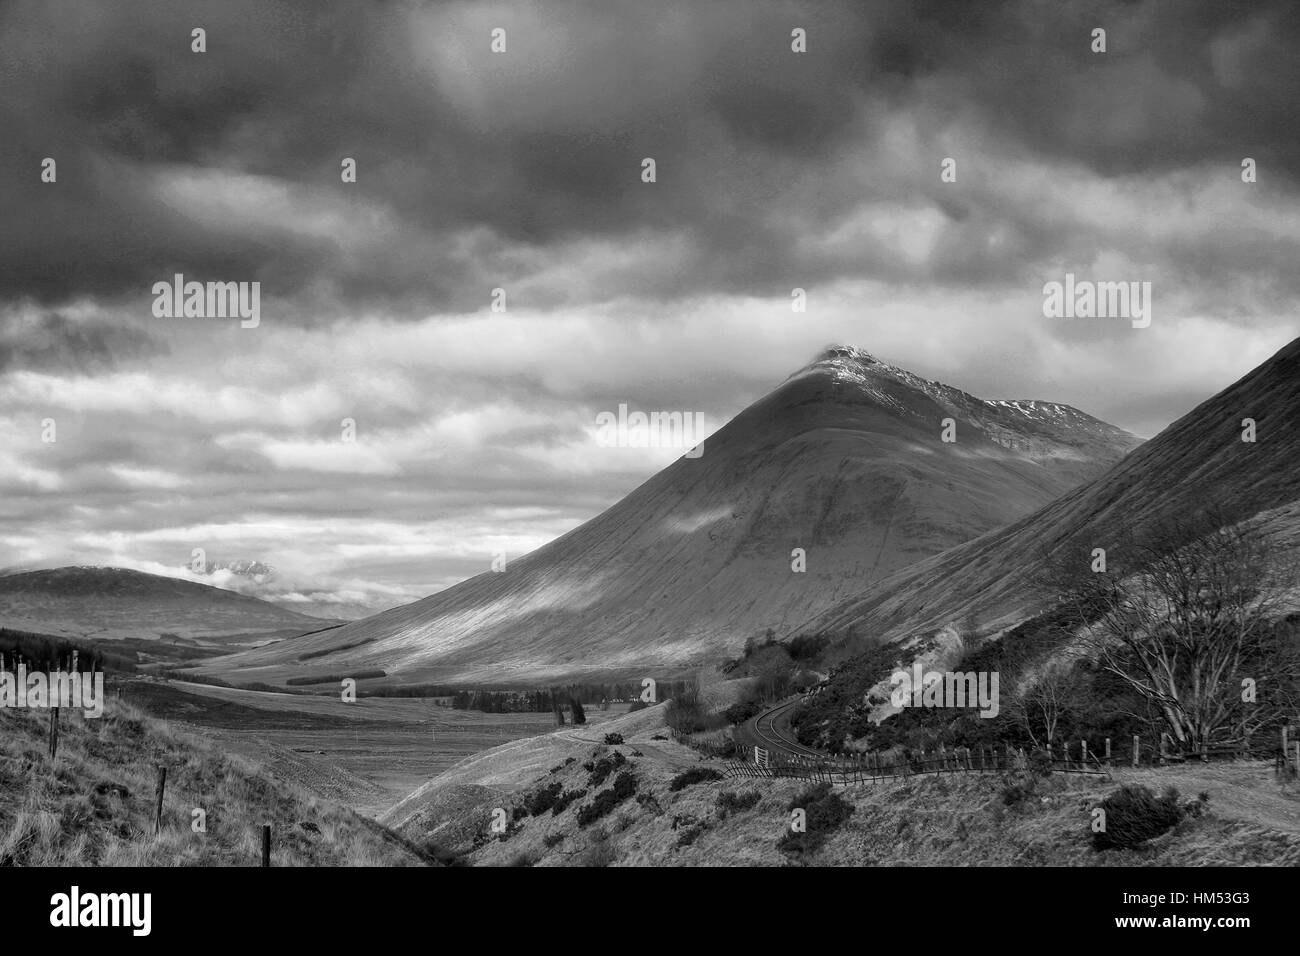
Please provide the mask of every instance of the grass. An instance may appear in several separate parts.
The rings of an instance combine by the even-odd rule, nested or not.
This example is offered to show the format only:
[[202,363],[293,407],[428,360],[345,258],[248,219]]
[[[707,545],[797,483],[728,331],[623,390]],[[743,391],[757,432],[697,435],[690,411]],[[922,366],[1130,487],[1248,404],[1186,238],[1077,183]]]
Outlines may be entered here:
[[[356,814],[269,777],[257,767],[150,716],[130,704],[110,699],[100,720],[86,720],[77,712],[62,715],[58,754],[51,764],[47,746],[49,711],[0,709],[0,866],[223,866],[260,865],[262,824],[272,824],[272,866],[370,866],[423,865],[430,860],[401,837]],[[158,764],[168,768],[162,830],[154,835],[155,790]],[[201,818],[204,832],[194,832]]]

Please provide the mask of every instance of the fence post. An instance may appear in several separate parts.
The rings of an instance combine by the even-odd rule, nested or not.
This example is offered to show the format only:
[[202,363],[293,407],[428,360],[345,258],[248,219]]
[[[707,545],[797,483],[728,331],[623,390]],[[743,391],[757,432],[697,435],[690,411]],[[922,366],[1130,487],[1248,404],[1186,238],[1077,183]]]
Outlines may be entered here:
[[156,796],[155,827],[155,835],[159,834],[161,830],[164,802],[164,798],[166,778],[166,767],[158,764],[157,771]]
[[1087,760],[1088,758],[1087,743],[1086,739],[1081,741],[1081,760],[1080,758],[1081,769],[1087,770]]
[[1140,754],[1140,736],[1135,734],[1132,738],[1133,743],[1132,758],[1132,766],[1136,768],[1139,766]]
[[1298,741],[1294,744],[1295,750],[1295,765],[1297,773],[1300,774],[1300,741]]
[[1108,767],[1111,766],[1112,761],[1111,746],[1111,738],[1107,737],[1105,740],[1105,751],[1104,756],[1105,762]]
[[49,736],[49,755],[52,762],[57,754],[59,731],[59,707],[52,707],[50,713]]
[[270,867],[271,841],[271,824],[264,824],[262,836],[262,867]]
[[1285,763],[1288,750],[1288,727],[1284,724],[1281,729],[1281,750],[1283,757],[1283,762]]

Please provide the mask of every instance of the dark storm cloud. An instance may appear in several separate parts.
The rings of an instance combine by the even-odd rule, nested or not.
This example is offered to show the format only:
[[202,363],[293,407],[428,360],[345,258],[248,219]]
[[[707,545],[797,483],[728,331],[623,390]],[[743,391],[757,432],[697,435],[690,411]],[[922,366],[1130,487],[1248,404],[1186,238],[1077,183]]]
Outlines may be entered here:
[[13,369],[38,371],[85,372],[113,367],[121,361],[153,357],[166,353],[166,345],[140,329],[98,321],[76,321],[56,311],[24,316],[13,313],[0,317],[0,373]]
[[[996,193],[950,201],[936,182],[941,137],[957,121],[993,132],[1027,161],[1081,165],[1111,177],[1221,162],[1229,176],[1243,154],[1257,158],[1271,187],[1291,189],[1300,172],[1299,99],[1294,58],[1300,11],[1288,3],[1238,5],[1167,3],[1070,5],[1045,14],[1042,4],[923,2],[871,4],[569,4],[537,10],[525,6],[269,3],[11,3],[0,9],[0,57],[4,64],[0,296],[56,303],[80,296],[136,295],[145,309],[149,284],[178,271],[200,278],[255,278],[302,317],[372,307],[416,314],[481,307],[484,285],[520,280],[575,241],[672,237],[692,250],[686,260],[647,266],[620,291],[662,299],[705,292],[772,292],[796,284],[858,276],[963,286],[1018,279],[1028,260],[1061,252],[1061,236]],[[947,219],[932,261],[905,263],[877,240],[826,255],[800,252],[800,239],[873,196],[943,211]],[[886,166],[885,122],[897,114],[911,117],[926,148],[907,171]],[[263,187],[283,215],[249,218],[235,199],[251,185]],[[509,29],[509,53],[490,53],[487,32],[495,24]],[[537,292],[542,307],[576,296],[561,282]],[[809,54],[789,54],[791,25],[809,30]],[[638,181],[644,155],[659,162],[659,182],[648,188]],[[1222,264],[1215,237],[1202,237],[1191,254]],[[39,162],[46,155],[59,160],[58,184],[39,182]],[[342,156],[359,159],[358,184],[339,183]],[[1093,26],[1109,30],[1106,57],[1088,51]],[[192,27],[207,29],[208,53],[189,52]],[[864,176],[844,176],[847,155],[868,167]],[[978,241],[995,229],[1006,241],[993,252]],[[978,183],[998,180],[998,170],[969,170]],[[312,229],[296,221],[327,216]]]

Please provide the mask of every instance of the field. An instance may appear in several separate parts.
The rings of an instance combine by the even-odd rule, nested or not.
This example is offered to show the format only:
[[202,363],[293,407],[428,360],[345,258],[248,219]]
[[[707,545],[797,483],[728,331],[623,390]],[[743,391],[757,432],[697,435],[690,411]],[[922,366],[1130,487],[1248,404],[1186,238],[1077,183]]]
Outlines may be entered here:
[[[417,788],[466,757],[511,741],[547,733],[555,727],[550,713],[490,714],[446,708],[427,698],[363,698],[348,705],[335,696],[279,694],[145,678],[121,682],[122,697],[154,715],[198,731],[215,745],[265,766],[275,776],[350,807],[367,816],[376,817]],[[625,703],[603,713],[590,707],[586,715],[591,726],[627,711]]]

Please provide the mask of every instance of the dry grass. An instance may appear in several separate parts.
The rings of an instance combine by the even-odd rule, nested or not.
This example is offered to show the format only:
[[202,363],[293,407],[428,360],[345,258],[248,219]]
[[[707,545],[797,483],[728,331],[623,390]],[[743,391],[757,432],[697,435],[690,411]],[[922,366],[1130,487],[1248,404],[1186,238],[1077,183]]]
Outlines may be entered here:
[[[780,852],[777,842],[789,831],[789,804],[808,784],[792,780],[729,780],[701,783],[673,793],[669,788],[676,770],[648,757],[632,760],[639,784],[637,800],[621,805],[614,821],[597,834],[578,828],[572,807],[562,815],[529,818],[506,840],[492,840],[468,856],[473,865],[506,866],[511,859],[525,858],[536,866],[781,866],[794,865],[843,866],[1181,866],[1300,865],[1300,832],[1261,826],[1257,820],[1234,813],[1217,813],[1213,796],[1205,816],[1188,820],[1137,850],[1095,852],[1090,845],[1091,810],[1121,782],[1057,775],[1033,782],[1008,804],[1003,794],[1016,780],[990,775],[921,777],[913,780],[838,789],[855,810],[814,852],[797,857]],[[718,801],[722,791],[739,789],[760,795],[753,808],[735,810]],[[548,778],[580,787],[586,775],[578,762]],[[1244,784],[1238,799],[1243,803],[1267,802],[1279,795],[1262,791],[1252,796]],[[1184,800],[1196,797],[1196,790],[1172,774],[1166,782],[1180,787]]]
[[[0,865],[53,866],[231,866],[260,864],[262,824],[273,825],[273,866],[421,865],[425,860],[393,834],[355,814],[272,779],[261,770],[124,703],[109,700],[101,720],[86,720],[77,712],[63,715],[58,755],[52,765],[47,753],[48,711],[0,710]],[[156,766],[168,768],[162,832],[154,835]],[[206,812],[206,832],[193,832],[194,810]]]

